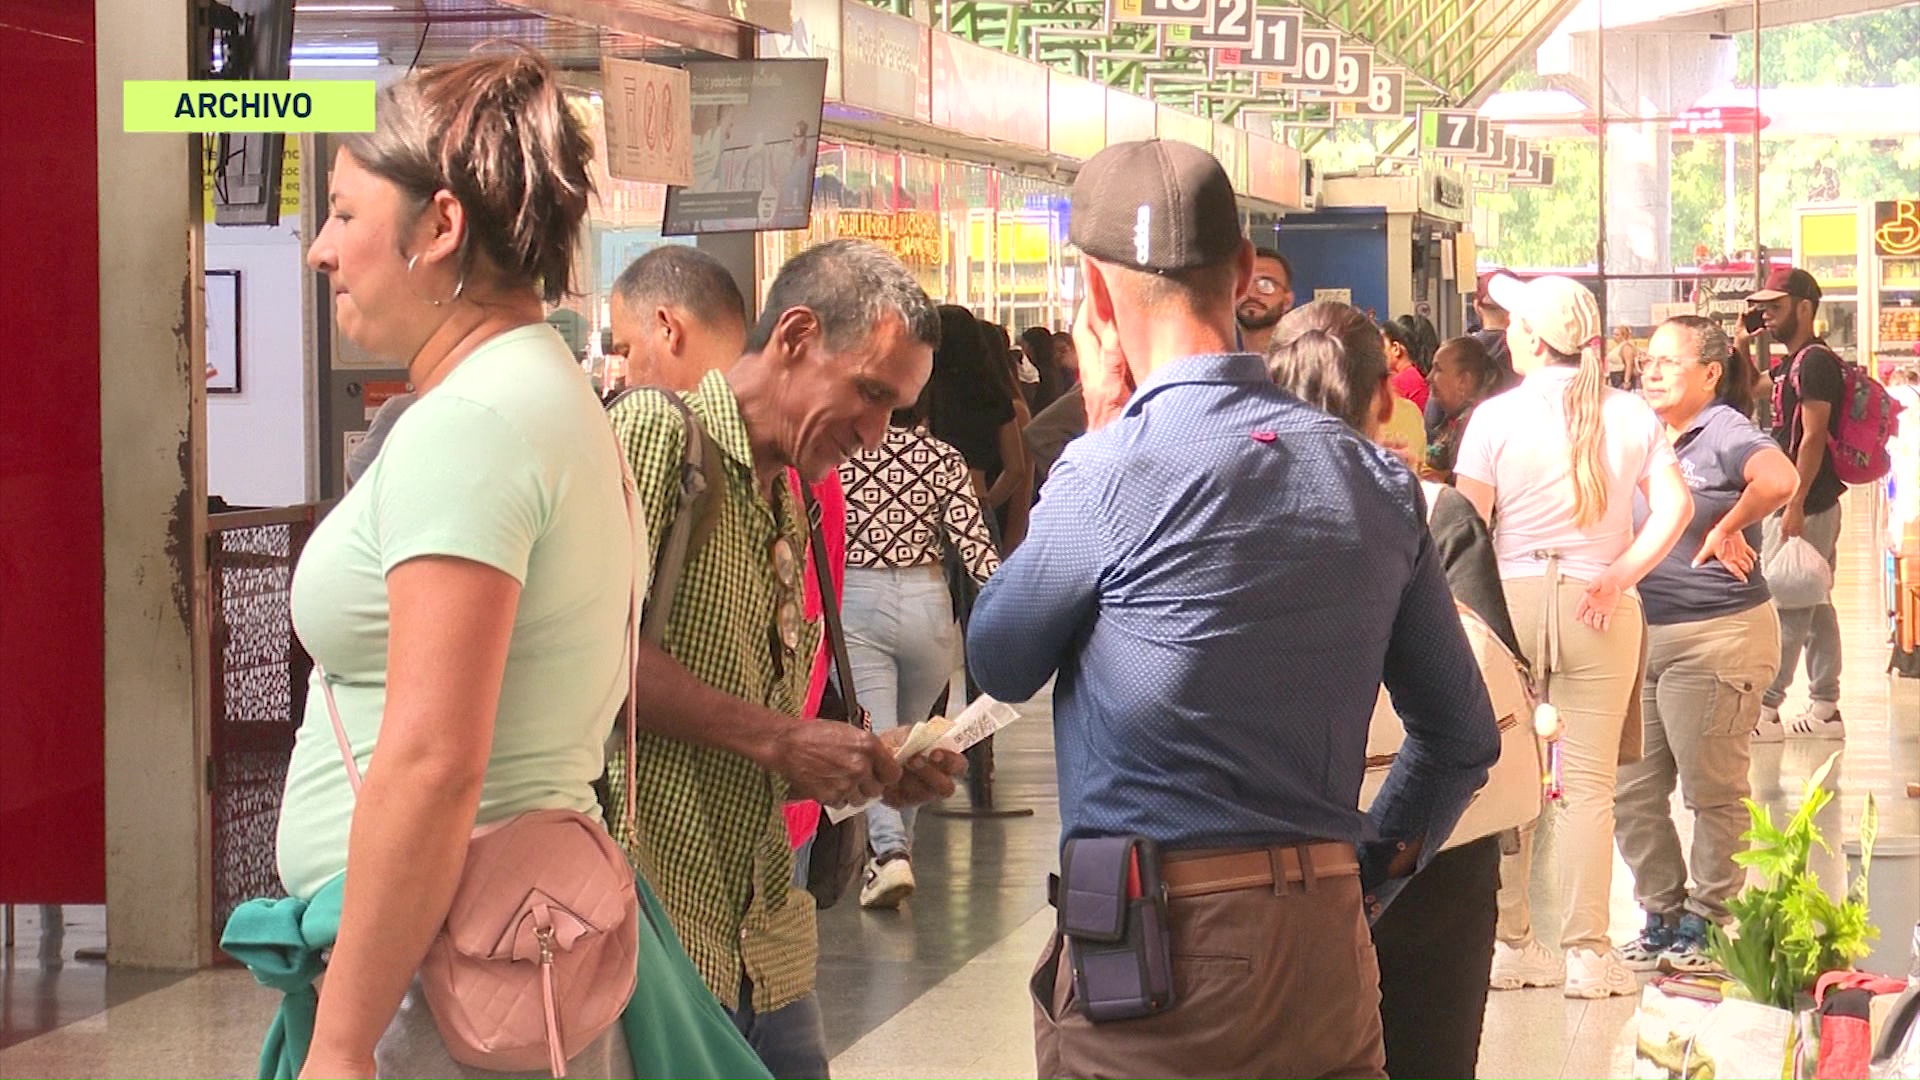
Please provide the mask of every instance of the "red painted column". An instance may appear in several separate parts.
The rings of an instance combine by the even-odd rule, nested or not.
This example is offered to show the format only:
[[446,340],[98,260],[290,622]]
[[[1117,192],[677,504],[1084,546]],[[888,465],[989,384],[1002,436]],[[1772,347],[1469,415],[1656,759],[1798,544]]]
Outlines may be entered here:
[[0,0],[0,69],[10,89],[0,94],[0,245],[0,534],[0,902],[104,903],[104,718],[98,161],[94,3]]

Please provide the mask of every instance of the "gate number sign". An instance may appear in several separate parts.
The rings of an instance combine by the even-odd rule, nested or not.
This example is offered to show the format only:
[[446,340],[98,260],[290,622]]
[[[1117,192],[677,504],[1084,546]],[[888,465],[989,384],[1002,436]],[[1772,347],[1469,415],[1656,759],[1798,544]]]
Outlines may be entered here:
[[1438,110],[1422,109],[1419,115],[1421,149],[1445,155],[1467,156],[1477,152],[1479,135],[1476,112],[1470,110]]

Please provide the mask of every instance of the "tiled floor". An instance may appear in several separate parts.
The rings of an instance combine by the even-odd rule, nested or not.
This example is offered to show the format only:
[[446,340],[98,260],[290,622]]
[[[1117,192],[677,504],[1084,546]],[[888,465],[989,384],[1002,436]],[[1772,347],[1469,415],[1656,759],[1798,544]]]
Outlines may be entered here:
[[[835,1073],[842,1077],[1017,1077],[1034,1075],[1026,976],[1052,922],[1043,883],[1054,863],[1058,828],[1049,709],[1042,699],[999,737],[997,805],[1033,808],[1033,817],[974,820],[921,814],[916,865],[921,891],[898,913],[863,913],[850,900],[822,915],[820,990]],[[116,970],[74,959],[75,950],[99,947],[105,937],[100,909],[67,909],[63,941],[43,952],[38,909],[19,908],[18,943],[0,959],[0,1076],[249,1077],[273,1001],[244,972],[228,969],[183,976]],[[1879,802],[1881,836],[1920,836],[1920,801],[1905,797],[1904,784],[1920,779],[1920,681],[1890,682],[1883,674],[1887,652],[1864,530],[1854,529],[1845,544],[1838,595],[1848,649],[1844,701],[1850,736],[1832,782],[1842,795],[1820,821],[1836,852],[1822,856],[1823,879],[1838,888],[1846,877],[1841,841],[1855,838],[1868,792]],[[1575,1003],[1547,990],[1494,994],[1486,1020],[1481,1077],[1623,1077],[1631,1075],[1633,999]],[[1754,796],[1780,812],[1797,806],[1801,782],[1837,745],[1793,742],[1755,748]],[[1554,922],[1552,824],[1544,832],[1534,892],[1540,921]],[[1616,863],[1613,912],[1616,937],[1632,934],[1640,923],[1625,870]],[[1903,943],[1910,929],[1890,926],[1886,932]]]

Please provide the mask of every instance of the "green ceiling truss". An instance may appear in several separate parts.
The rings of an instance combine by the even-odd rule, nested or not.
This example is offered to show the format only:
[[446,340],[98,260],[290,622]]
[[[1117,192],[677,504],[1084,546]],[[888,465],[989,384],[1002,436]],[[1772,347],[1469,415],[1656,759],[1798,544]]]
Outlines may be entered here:
[[[1273,116],[1304,150],[1318,140],[1323,130],[1305,125],[1327,121],[1329,104],[1289,101],[1283,94],[1256,93],[1251,73],[1221,69],[1208,73],[1209,50],[1165,44],[1157,26],[1109,22],[1106,0],[932,0],[949,31],[977,44],[1017,54],[1217,121],[1230,122],[1245,107]],[[1536,46],[1578,0],[1290,0],[1255,1],[1262,7],[1297,6],[1308,12],[1308,21],[1337,30],[1348,40],[1372,45],[1380,59],[1408,71],[1406,107],[1452,103],[1477,103],[1493,90],[1517,57]],[[869,0],[895,10],[907,8],[909,0]]]

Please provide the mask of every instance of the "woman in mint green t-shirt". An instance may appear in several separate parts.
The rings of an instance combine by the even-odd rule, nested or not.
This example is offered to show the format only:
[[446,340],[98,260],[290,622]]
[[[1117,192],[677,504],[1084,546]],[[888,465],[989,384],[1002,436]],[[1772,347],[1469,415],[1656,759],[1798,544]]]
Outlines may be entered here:
[[[408,1076],[457,1075],[419,996],[415,971],[448,910],[474,827],[545,807],[599,814],[592,786],[625,688],[629,586],[647,547],[624,508],[620,454],[585,373],[544,317],[543,303],[566,293],[589,190],[590,142],[546,62],[519,50],[435,67],[381,95],[375,132],[343,138],[329,181],[329,214],[308,258],[329,279],[340,331],[366,351],[404,365],[419,398],[395,425],[374,463],[312,536],[294,578],[295,629],[327,676],[365,782],[356,800],[316,681],[290,764],[277,848],[282,879],[291,896],[309,900],[345,872],[341,915],[304,1071],[310,1076],[373,1076]],[[634,1076],[618,1025],[574,1061],[576,1075]]]

